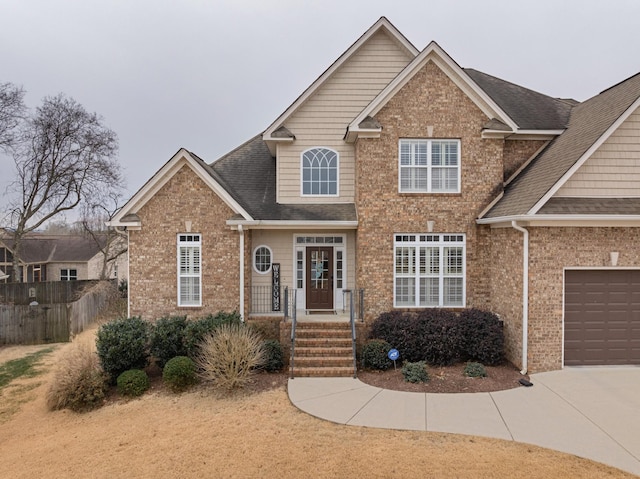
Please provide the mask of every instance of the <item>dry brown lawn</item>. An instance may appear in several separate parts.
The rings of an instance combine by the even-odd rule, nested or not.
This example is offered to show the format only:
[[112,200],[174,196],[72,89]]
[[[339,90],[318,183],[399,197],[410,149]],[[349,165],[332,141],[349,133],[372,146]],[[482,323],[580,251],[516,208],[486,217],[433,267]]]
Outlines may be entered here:
[[[116,401],[92,412],[81,414],[64,411],[50,412],[46,409],[45,396],[52,365],[68,346],[58,348],[44,360],[48,372],[36,378],[23,380],[0,391],[0,404],[7,406],[0,422],[0,476],[10,478],[141,478],[266,477],[289,478],[313,477],[492,478],[574,478],[635,477],[604,465],[565,454],[519,443],[475,437],[425,432],[393,431],[339,425],[319,420],[301,412],[291,405],[283,387],[251,395],[222,398],[203,388],[179,396],[158,390],[130,402]],[[0,350],[0,363],[9,357],[6,350]]]

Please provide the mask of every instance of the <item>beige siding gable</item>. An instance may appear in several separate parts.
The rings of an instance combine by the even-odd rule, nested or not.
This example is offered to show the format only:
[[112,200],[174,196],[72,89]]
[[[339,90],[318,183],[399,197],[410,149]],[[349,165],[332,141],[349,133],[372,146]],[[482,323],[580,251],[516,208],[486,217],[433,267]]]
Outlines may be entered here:
[[[383,30],[374,35],[328,78],[316,92],[287,119],[285,125],[297,138],[292,144],[279,145],[277,150],[278,168],[278,201],[282,203],[321,202],[352,202],[354,197],[354,152],[353,145],[346,144],[343,139],[348,125],[366,106],[412,59],[411,55]],[[301,197],[300,172],[300,158],[303,151],[317,146],[328,147],[337,151],[339,155],[339,197],[309,198]]]
[[572,176],[558,191],[554,196],[559,197],[636,197],[640,196],[640,108],[635,110]]

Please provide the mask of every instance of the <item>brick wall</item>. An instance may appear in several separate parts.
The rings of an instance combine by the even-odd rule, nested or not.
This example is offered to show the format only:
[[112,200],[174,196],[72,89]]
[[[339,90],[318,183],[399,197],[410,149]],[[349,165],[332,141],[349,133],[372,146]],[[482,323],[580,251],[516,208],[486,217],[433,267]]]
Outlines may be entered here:
[[[165,315],[176,314],[198,317],[221,310],[230,311],[239,309],[239,234],[224,223],[234,213],[224,203],[186,164],[137,212],[142,222],[142,230],[130,232],[130,314],[153,320]],[[196,308],[177,307],[177,234],[186,232],[185,221],[192,221],[191,232],[202,234],[202,307]],[[250,247],[250,238],[246,238],[246,252]],[[250,254],[245,255],[249,263]],[[249,272],[248,265],[245,274]]]
[[[393,309],[393,271],[394,267],[393,232],[423,233],[427,231],[427,220],[434,220],[434,232],[465,233],[467,242],[467,305],[485,307],[489,305],[488,261],[490,254],[488,229],[477,226],[475,220],[478,215],[495,196],[502,186],[503,174],[503,140],[481,140],[481,129],[487,118],[465,94],[434,63],[429,62],[387,104],[375,117],[383,127],[380,139],[359,139],[356,145],[356,173],[357,187],[356,204],[359,218],[357,267],[357,284],[366,289],[367,321],[376,317],[379,313]],[[461,194],[398,194],[398,143],[400,138],[428,138],[427,126],[433,126],[433,138],[453,138],[461,140]]]
[[640,267],[640,251],[636,245],[640,243],[640,229],[636,228],[530,228],[530,299],[529,322],[529,368],[532,372],[558,369],[562,367],[563,295],[563,268],[584,267],[602,268],[610,266],[610,251],[619,251],[618,267]]
[[504,163],[504,181],[508,180],[534,153],[547,142],[543,140],[506,140],[504,143],[503,153]]

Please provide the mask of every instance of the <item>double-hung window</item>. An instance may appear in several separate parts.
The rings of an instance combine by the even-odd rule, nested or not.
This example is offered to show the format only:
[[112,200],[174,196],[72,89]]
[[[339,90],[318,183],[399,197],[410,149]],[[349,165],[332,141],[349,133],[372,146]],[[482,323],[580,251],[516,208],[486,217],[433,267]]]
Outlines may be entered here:
[[60,280],[63,281],[74,281],[78,279],[77,269],[61,269],[60,276]]
[[401,139],[399,145],[399,191],[403,193],[460,193],[460,140],[403,139]]
[[465,303],[465,234],[395,234],[394,239],[395,262],[394,275],[394,307],[463,307]]
[[302,152],[302,195],[323,196],[334,196],[338,195],[338,152],[327,148],[313,148]]
[[202,299],[201,294],[201,234],[178,234],[178,252],[178,306],[201,306]]

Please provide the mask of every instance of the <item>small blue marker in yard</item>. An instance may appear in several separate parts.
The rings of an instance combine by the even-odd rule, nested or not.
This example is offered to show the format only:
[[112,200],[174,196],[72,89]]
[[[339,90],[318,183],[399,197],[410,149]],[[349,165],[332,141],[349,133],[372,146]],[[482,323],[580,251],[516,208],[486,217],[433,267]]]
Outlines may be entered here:
[[399,357],[399,353],[397,349],[390,349],[388,353],[388,358],[394,362],[394,369],[396,369],[396,361]]

